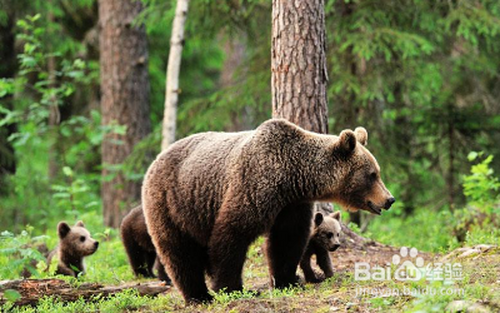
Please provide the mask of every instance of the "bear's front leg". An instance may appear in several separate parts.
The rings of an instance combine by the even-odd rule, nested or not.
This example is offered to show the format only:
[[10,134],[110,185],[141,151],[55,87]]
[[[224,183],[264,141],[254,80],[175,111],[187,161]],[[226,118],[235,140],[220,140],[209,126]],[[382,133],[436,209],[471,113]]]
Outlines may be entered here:
[[324,273],[325,274],[325,278],[329,278],[333,276],[334,270],[333,272],[333,267],[331,259],[329,252],[325,249],[318,249],[317,253],[316,251],[317,263],[318,265]]
[[316,277],[316,273],[314,271],[311,266],[311,258],[313,254],[315,254],[312,247],[310,242],[300,262],[300,266],[304,274],[305,281],[311,283],[317,283],[321,281],[320,279]]
[[276,288],[284,288],[289,286],[298,284],[298,278],[296,274],[297,267],[301,259],[309,240],[312,216],[312,204],[308,203],[302,203],[289,206],[283,209],[278,215],[272,227],[267,239],[266,246],[266,255],[268,259],[269,270],[271,278],[271,284]]

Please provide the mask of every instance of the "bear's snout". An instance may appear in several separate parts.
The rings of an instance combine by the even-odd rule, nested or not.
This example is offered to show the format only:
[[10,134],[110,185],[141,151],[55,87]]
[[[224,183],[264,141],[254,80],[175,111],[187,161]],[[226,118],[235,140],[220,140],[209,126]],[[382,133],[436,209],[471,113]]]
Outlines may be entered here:
[[330,252],[333,252],[337,250],[340,246],[340,244],[336,244],[334,245],[330,248]]
[[99,242],[97,240],[96,242],[95,240],[94,245],[95,250],[97,250],[98,246],[99,246]]
[[394,202],[396,201],[394,197],[390,197],[392,198],[389,198],[386,202],[384,206],[384,209],[387,210],[391,207]]

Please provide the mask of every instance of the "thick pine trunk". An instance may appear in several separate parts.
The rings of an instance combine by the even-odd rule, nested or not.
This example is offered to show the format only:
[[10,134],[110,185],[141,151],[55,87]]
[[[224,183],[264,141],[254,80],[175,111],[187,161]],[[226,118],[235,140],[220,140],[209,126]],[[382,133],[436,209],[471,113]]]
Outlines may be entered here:
[[294,1],[288,0],[280,1],[274,0],[272,11],[272,101],[273,117],[280,117],[285,118],[309,130],[321,133],[328,133],[328,125],[326,86],[328,79],[326,65],[326,60],[324,6],[323,0],[314,0]]
[[[112,167],[123,162],[133,149],[134,145],[150,132],[149,105],[149,97],[148,56],[146,35],[144,26],[135,24],[135,19],[142,9],[142,2],[132,0],[99,0],[100,43],[101,88],[102,96],[101,100],[102,124],[107,125],[114,123],[127,126],[126,135],[120,135],[113,133],[107,135],[102,144],[102,171],[103,181],[101,191],[103,206],[104,221],[107,226],[118,227],[125,210],[132,206],[132,201],[140,199],[140,183],[127,180],[120,171],[114,171]],[[111,180],[107,179],[108,175],[115,175]]]
[[187,15],[189,0],[177,0],[177,3],[175,17],[173,23],[170,45],[170,50],[167,68],[166,79],[166,83],[164,115],[162,130],[162,142],[161,147],[164,151],[169,145],[175,141],[175,137],[177,112],[178,96],[180,92],[179,85],[179,79],[182,53],[184,42],[184,27]]
[[[320,133],[328,133],[327,101],[326,86],[328,79],[326,64],[326,57],[324,7],[324,0],[310,0],[298,1],[284,0],[280,1],[274,0],[272,16],[272,96],[273,117],[279,117],[284,118],[308,130]],[[338,253],[350,250],[364,250],[375,243],[358,235],[342,224],[342,231],[344,235],[342,246]],[[326,203],[317,203],[315,208],[327,214],[333,212],[333,207]]]

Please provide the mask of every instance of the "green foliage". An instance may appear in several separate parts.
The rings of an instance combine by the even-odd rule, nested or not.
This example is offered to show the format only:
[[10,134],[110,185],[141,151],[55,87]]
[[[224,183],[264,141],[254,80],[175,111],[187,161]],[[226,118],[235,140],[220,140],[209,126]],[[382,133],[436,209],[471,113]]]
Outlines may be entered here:
[[498,229],[498,219],[499,215],[498,206],[500,199],[497,191],[500,186],[498,178],[494,176],[494,172],[490,166],[493,159],[492,155],[485,157],[483,152],[472,152],[468,154],[468,159],[473,162],[479,159],[480,161],[471,167],[471,174],[463,176],[463,186],[464,194],[467,198],[467,206],[454,212],[454,217],[456,221],[455,231],[460,239],[464,240],[471,245],[483,243],[486,244],[496,244],[500,243],[499,237],[500,233]]
[[[51,106],[60,107],[65,99],[75,92],[75,83],[84,81],[85,63],[78,58],[72,62],[63,59],[60,63],[60,69],[52,68],[47,64],[52,60],[53,67],[62,54],[42,50],[46,47],[42,43],[46,29],[37,25],[41,15],[38,14],[23,20],[19,20],[17,24],[21,31],[18,37],[24,44],[24,50],[18,56],[20,71],[15,80],[4,80],[4,84],[11,83],[0,93],[4,96],[15,93],[24,93],[29,89],[34,95],[35,101],[18,101],[14,112],[4,108],[2,110],[6,117],[0,120],[0,124],[20,124],[26,121],[37,126],[32,132],[21,132],[11,135],[10,140],[22,145],[34,136],[43,136],[48,130],[48,120],[50,116]],[[35,74],[34,83],[32,78]]]
[[[464,194],[468,199],[470,204],[479,206],[482,212],[490,214],[493,213],[494,208],[500,199],[498,192],[500,185],[498,178],[493,176],[495,171],[489,167],[493,159],[492,154],[477,164],[471,167],[471,174],[463,177],[463,182]],[[468,156],[469,161],[473,161],[484,154],[483,153],[471,152]]]
[[391,212],[392,208],[388,212],[384,212],[384,217],[372,220],[367,231],[362,235],[374,239],[377,241],[386,243],[396,247],[400,246],[415,247],[420,251],[433,252],[440,252],[452,249],[458,246],[457,242],[452,233],[453,219],[450,213],[446,211],[438,212],[426,208],[422,208],[409,217],[403,218],[395,213]]
[[12,233],[4,230],[0,235],[0,277],[7,279],[18,278],[25,269],[31,274],[38,275],[36,264],[39,261],[45,261],[45,256],[37,249],[48,237],[44,235],[40,236],[32,236],[33,228],[34,227],[28,226],[19,235],[15,235]]
[[256,297],[257,293],[250,290],[236,291],[228,293],[223,290],[220,291],[212,294],[216,302],[211,305],[226,305],[231,302],[240,299],[248,299]]
[[74,176],[74,172],[67,166],[63,168],[63,172],[69,181],[68,184],[62,185],[52,185],[52,190],[54,191],[53,198],[56,202],[56,205],[61,208],[71,210],[71,214],[78,216],[79,214],[79,210],[87,210],[100,205],[98,201],[89,201],[85,199],[91,189],[85,180],[76,178]]

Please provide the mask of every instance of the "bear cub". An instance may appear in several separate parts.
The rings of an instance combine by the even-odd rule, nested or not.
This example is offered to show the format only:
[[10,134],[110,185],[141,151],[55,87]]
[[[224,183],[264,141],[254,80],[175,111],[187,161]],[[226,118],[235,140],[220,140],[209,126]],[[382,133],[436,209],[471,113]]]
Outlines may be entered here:
[[47,263],[50,267],[51,260],[57,257],[58,262],[56,274],[59,274],[77,277],[85,272],[84,257],[91,255],[98,250],[99,242],[93,239],[82,221],[79,221],[72,227],[65,222],[60,222],[57,227],[59,237],[60,241],[57,247],[48,254]]
[[[329,253],[337,250],[340,245],[340,236],[341,232],[340,217],[340,211],[335,212],[325,216],[319,212],[315,214],[314,222],[314,226],[308,245],[300,263],[306,282],[314,283],[318,283],[333,276],[333,268],[331,259]],[[316,254],[316,260],[317,264],[324,273],[324,277],[318,277],[311,266],[311,257]]]
[[156,269],[159,279],[168,283],[170,283],[170,279],[166,273],[164,267],[160,262],[157,256],[156,251],[151,238],[147,230],[147,226],[142,208],[140,205],[130,211],[124,218],[121,224],[120,229],[122,240],[131,266],[135,276],[142,276],[148,278],[152,278],[156,277],[152,269]]

